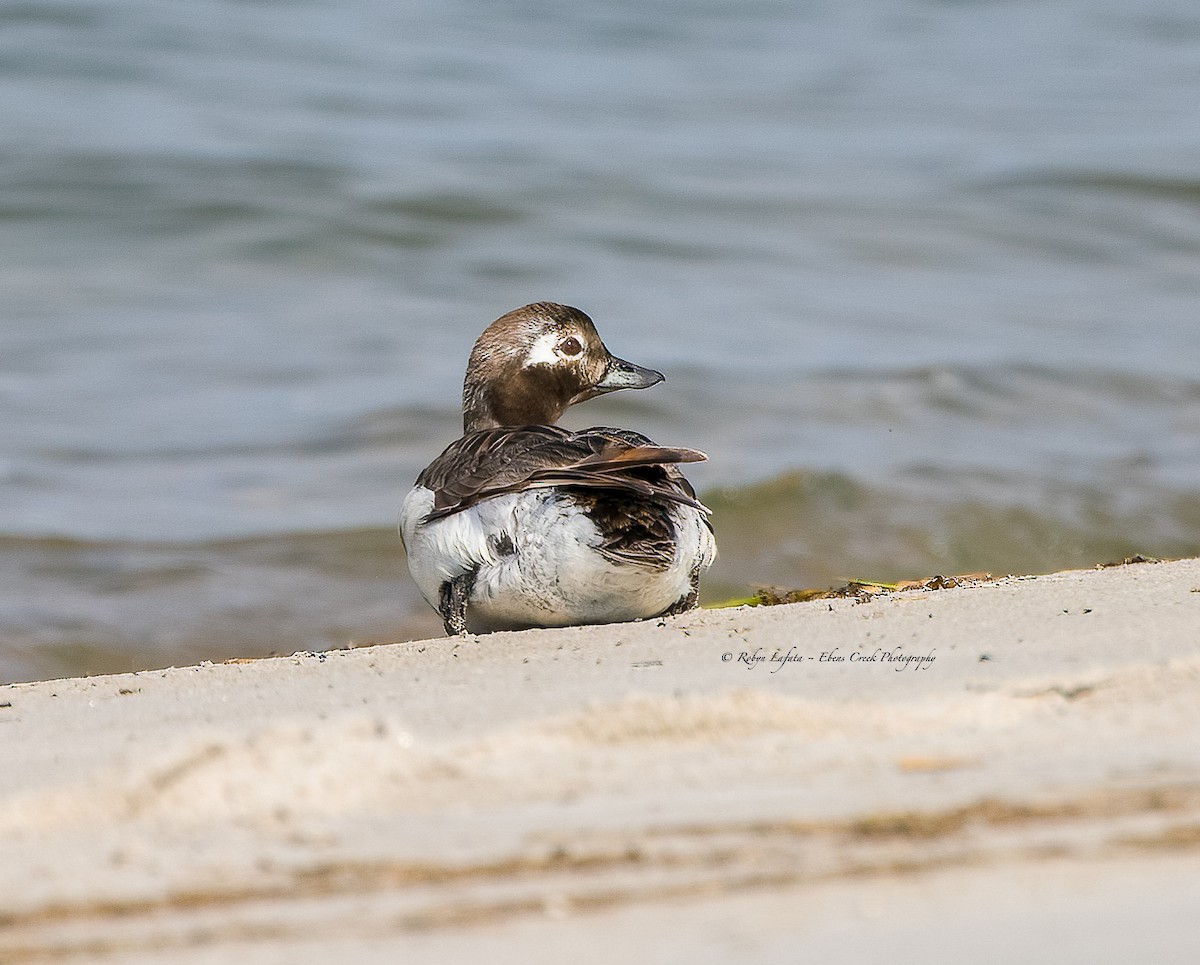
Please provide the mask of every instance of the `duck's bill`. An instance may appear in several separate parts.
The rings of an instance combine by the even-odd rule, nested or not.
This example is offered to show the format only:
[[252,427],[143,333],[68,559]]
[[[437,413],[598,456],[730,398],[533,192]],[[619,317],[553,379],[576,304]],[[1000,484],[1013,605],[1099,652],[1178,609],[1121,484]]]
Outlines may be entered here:
[[643,389],[664,381],[665,377],[662,373],[615,357],[610,357],[608,369],[595,387],[595,394],[601,394],[622,389]]

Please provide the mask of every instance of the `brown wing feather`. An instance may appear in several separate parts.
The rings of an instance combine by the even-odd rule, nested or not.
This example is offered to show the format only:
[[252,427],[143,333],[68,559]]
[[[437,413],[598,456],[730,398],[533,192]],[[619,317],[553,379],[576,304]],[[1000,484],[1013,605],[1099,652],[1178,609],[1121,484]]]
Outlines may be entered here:
[[465,435],[450,446],[419,476],[416,483],[434,491],[434,506],[429,521],[452,515],[486,498],[531,489],[562,487],[599,492],[624,492],[657,502],[685,504],[707,512],[674,464],[702,461],[706,455],[695,450],[655,446],[648,438],[631,431],[597,427],[575,433],[553,425],[486,429]]
[[699,462],[708,459],[705,453],[690,449],[662,447],[649,444],[627,446],[623,443],[609,445],[594,455],[585,459],[578,463],[578,468],[599,471],[623,470],[633,466]]

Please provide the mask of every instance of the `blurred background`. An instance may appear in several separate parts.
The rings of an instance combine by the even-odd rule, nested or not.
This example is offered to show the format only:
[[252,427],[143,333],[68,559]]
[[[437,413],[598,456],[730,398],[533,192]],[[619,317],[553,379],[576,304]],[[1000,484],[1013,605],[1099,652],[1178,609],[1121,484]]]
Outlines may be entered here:
[[1200,7],[1190,0],[780,0],[594,0],[586,5],[552,0],[21,0],[0,8],[0,681],[408,639],[441,631],[409,580],[395,529],[400,501],[418,470],[458,433],[461,376],[474,337],[498,314],[535,299],[563,301],[590,313],[614,353],[666,372],[667,384],[580,406],[568,424],[622,424],[711,455],[688,473],[713,509],[722,555],[704,591],[710,603],[765,585],[792,587],[970,571],[1035,572],[1145,555],[1200,555]]

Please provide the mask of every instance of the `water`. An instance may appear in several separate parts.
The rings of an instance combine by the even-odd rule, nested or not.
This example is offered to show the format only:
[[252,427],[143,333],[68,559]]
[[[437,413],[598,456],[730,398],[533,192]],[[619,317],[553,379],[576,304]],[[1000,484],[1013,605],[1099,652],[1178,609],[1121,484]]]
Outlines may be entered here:
[[562,300],[590,312],[614,352],[668,373],[665,386],[587,404],[568,422],[625,424],[711,455],[689,474],[715,507],[722,554],[706,598],[737,596],[758,582],[787,586],[958,570],[1031,571],[1089,564],[1127,554],[1200,554],[1200,9],[1186,0],[1021,2],[564,2],[27,0],[0,9],[0,680],[110,670],[402,638],[438,631],[407,577],[393,533],[400,498],[418,469],[457,433],[461,374],[473,337],[499,313],[534,299]]

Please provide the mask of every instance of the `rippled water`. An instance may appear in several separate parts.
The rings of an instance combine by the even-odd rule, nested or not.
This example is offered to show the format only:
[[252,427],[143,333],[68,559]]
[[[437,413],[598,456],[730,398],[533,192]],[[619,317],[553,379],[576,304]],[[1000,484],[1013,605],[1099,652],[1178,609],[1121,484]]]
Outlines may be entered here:
[[710,601],[765,583],[788,585],[966,569],[1026,571],[1087,564],[1129,553],[1200,554],[1200,8],[1184,0],[978,3],[925,0],[754,2],[437,3],[354,0],[283,3],[28,0],[0,10],[0,680],[411,637],[438,629],[410,584],[392,532],[400,498],[418,469],[457,433],[461,374],[473,337],[497,314],[536,298],[563,300],[590,312],[614,352],[668,373],[666,385],[582,406],[569,422],[626,424],[711,454],[691,475],[715,509],[723,556],[709,583]]

